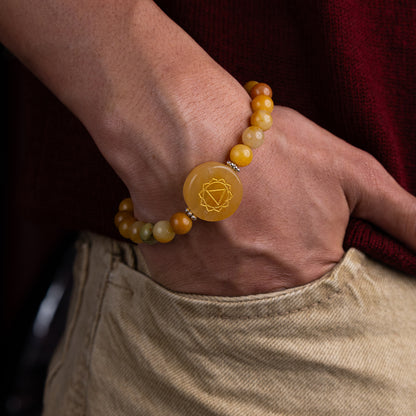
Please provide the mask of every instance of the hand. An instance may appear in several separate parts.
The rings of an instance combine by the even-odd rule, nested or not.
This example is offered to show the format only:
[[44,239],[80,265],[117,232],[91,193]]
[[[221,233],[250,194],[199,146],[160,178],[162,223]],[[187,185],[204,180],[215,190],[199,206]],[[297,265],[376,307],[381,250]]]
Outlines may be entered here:
[[173,290],[216,295],[240,295],[274,291],[308,283],[325,274],[339,261],[343,254],[342,245],[350,214],[374,223],[416,250],[416,199],[401,188],[372,156],[342,141],[293,110],[277,106],[274,112],[274,126],[266,134],[265,144],[255,151],[255,156],[251,165],[243,169],[240,175],[245,192],[242,204],[235,214],[222,222],[207,224],[199,221],[188,236],[177,236],[173,244],[143,248],[154,279]]
[[[0,38],[84,123],[103,154],[128,187],[134,202],[136,216],[147,221],[165,219],[185,207],[181,196],[182,185],[189,171],[198,164],[209,160],[226,161],[230,147],[239,142],[250,115],[249,98],[241,86],[215,62],[150,0],[110,0],[56,1],[52,4],[39,0],[30,3],[5,0],[0,3]],[[304,284],[320,277],[337,263],[343,254],[342,242],[350,214],[372,221],[415,250],[416,203],[414,198],[400,188],[373,158],[341,141],[292,110],[277,107],[274,113],[274,127],[267,133],[265,144],[255,151],[254,162],[240,173],[245,192],[242,204],[234,216],[220,223],[197,223],[189,235],[178,237],[170,244],[142,248],[154,279],[170,289],[187,292],[222,295],[237,295],[272,291]]]

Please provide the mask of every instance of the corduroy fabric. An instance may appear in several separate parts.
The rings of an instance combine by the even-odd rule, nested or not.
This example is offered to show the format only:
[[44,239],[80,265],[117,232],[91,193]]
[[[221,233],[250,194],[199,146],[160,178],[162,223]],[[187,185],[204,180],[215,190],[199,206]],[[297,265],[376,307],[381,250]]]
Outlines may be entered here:
[[320,416],[324,415],[413,416],[416,412],[416,280],[371,260],[356,249],[351,249],[334,269],[317,281],[302,287],[269,294],[231,298],[181,294],[166,290],[146,276],[147,270],[140,254],[134,246],[86,233],[79,242],[76,266],[76,283],[66,332],[51,364],[46,390],[44,416],[119,415],[169,416],[178,415],[227,415]]

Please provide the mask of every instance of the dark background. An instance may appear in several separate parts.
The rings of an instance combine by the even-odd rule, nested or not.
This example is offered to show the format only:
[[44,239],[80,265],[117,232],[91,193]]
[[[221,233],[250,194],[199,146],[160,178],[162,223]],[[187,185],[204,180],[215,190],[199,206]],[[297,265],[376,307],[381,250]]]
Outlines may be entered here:
[[[63,328],[71,285],[71,264],[74,251],[73,246],[76,233],[66,229],[52,218],[40,222],[32,218],[25,205],[20,202],[25,199],[25,191],[21,184],[22,174],[25,170],[25,146],[21,133],[23,128],[22,113],[25,96],[23,79],[27,72],[19,62],[0,45],[0,60],[1,131],[2,147],[0,164],[1,208],[1,333],[2,361],[1,366],[2,384],[0,400],[0,414],[10,416],[35,416],[41,413],[43,386],[49,359],[58,341]],[[32,327],[40,305],[52,282],[57,280],[66,287],[65,295],[54,315],[54,319],[49,331],[40,338],[32,334]]]

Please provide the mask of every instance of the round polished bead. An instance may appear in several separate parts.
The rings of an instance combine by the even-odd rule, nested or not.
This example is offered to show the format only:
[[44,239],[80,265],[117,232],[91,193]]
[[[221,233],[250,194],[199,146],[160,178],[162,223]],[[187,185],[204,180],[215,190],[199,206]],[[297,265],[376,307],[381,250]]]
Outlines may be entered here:
[[255,126],[251,126],[247,128],[243,132],[242,136],[242,140],[244,144],[252,148],[253,149],[260,147],[263,143],[264,139],[264,134],[263,130],[259,127]]
[[245,90],[250,94],[251,91],[253,87],[257,84],[259,83],[256,81],[248,81],[244,86]]
[[142,241],[144,242],[142,243],[145,243],[147,245],[154,245],[158,243],[158,242],[153,236],[153,234],[149,240]]
[[128,211],[133,212],[134,208],[133,209],[133,204],[131,198],[124,198],[120,203],[119,207],[119,211]]
[[194,168],[187,177],[183,187],[183,194],[186,204],[195,216],[206,221],[219,221],[228,217],[234,213],[240,204],[242,199],[243,191],[241,182],[234,170],[224,164],[216,162],[206,162]]
[[273,122],[272,120],[272,116],[267,111],[261,110],[259,110],[254,112],[251,116],[250,121],[252,126],[256,126],[259,127],[263,130],[267,130],[271,127]]
[[129,231],[129,237],[131,241],[138,244],[143,242],[143,241],[140,237],[140,230],[141,228],[145,223],[141,221],[136,221],[130,226]]
[[192,219],[186,214],[182,212],[178,212],[173,215],[170,220],[170,223],[175,233],[181,235],[186,234],[191,230],[192,226]]
[[153,237],[152,230],[153,232],[153,224],[149,223],[146,223],[140,228],[139,235],[143,242],[145,242],[149,240]]
[[125,238],[129,238],[130,236],[130,227],[136,220],[131,216],[125,219],[119,224],[118,229],[121,235]]
[[121,222],[126,219],[131,217],[132,219],[132,213],[128,211],[118,211],[114,218],[114,223],[117,228],[118,228]]
[[273,96],[271,87],[267,84],[263,83],[256,83],[258,84],[254,85],[250,92],[250,95],[252,99],[259,95],[265,95],[271,97]]
[[252,100],[251,105],[253,111],[262,110],[266,111],[270,113],[273,111],[274,104],[272,98],[268,96],[264,95],[258,95]]
[[163,243],[167,243],[173,240],[175,236],[175,233],[169,221],[167,221],[163,220],[156,223],[153,228],[153,236],[158,242]]
[[253,157],[253,153],[250,147],[244,144],[238,144],[233,147],[230,152],[230,157],[231,161],[235,163],[237,166],[241,166],[241,167],[249,165],[251,162]]

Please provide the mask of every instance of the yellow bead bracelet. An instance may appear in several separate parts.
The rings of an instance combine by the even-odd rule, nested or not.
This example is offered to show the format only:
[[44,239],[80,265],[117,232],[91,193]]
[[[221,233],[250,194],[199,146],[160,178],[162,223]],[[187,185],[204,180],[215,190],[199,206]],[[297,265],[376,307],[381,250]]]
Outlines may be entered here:
[[196,166],[188,175],[183,186],[183,196],[187,207],[185,211],[176,213],[168,220],[163,220],[152,224],[137,220],[133,214],[133,204],[131,199],[127,198],[120,202],[119,209],[114,220],[116,226],[122,236],[129,239],[135,243],[142,243],[153,244],[158,242],[167,243],[173,240],[176,235],[186,234],[191,230],[193,222],[198,218],[207,221],[220,221],[232,215],[241,203],[243,191],[241,182],[237,174],[241,168],[251,163],[253,156],[252,150],[261,146],[264,139],[264,131],[269,129],[272,125],[272,118],[271,113],[273,109],[272,90],[267,84],[250,81],[243,86],[252,97],[251,106],[253,113],[250,119],[250,126],[243,131],[242,138],[242,144],[235,145],[230,152],[230,159],[226,164],[212,161]]

